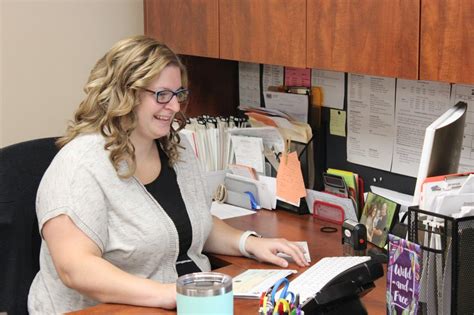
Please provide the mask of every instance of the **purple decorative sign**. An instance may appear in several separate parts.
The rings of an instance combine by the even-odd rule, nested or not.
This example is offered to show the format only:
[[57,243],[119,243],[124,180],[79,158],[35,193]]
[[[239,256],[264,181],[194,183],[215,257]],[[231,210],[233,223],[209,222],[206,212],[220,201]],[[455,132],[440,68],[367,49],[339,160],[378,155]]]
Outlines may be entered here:
[[387,300],[388,314],[398,315],[401,314],[417,314],[420,278],[421,274],[421,249],[419,245],[393,235],[389,234],[389,256],[387,276],[387,291],[386,298]]

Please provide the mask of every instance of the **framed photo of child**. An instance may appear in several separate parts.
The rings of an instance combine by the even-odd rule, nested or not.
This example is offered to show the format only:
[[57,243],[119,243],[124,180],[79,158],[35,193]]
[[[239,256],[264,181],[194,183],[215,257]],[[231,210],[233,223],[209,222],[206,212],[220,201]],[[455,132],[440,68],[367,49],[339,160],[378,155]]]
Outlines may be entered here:
[[387,242],[387,236],[394,222],[395,215],[398,213],[399,208],[398,204],[388,199],[370,192],[369,191],[367,198],[360,220],[360,222],[366,226],[367,232],[367,240],[378,247],[383,248]]

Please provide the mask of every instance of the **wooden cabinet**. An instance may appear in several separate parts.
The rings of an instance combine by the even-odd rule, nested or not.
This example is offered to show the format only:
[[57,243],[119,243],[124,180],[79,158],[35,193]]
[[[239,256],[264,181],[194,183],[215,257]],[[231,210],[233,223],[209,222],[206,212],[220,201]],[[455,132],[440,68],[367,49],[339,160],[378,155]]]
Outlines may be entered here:
[[218,0],[144,0],[145,34],[149,35],[165,43],[177,53],[189,55],[219,58],[218,9]]
[[219,0],[219,22],[220,58],[250,62],[298,67],[302,68],[306,67],[306,0]]
[[166,43],[179,54],[305,68],[312,68],[402,78],[474,84],[474,2],[470,0],[238,0],[144,0],[145,18],[145,33]]
[[430,80],[474,84],[474,1],[466,0],[422,0],[421,33],[420,80]]
[[343,0],[307,0],[307,67],[357,73],[412,79],[418,79],[419,29],[420,0],[361,0],[357,1]]

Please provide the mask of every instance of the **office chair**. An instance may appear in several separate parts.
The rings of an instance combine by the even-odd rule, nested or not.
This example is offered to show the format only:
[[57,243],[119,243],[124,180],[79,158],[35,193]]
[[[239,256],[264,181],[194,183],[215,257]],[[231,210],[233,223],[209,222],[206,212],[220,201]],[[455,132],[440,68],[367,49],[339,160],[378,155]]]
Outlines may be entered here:
[[6,312],[10,314],[27,314],[27,301],[29,289],[32,281],[39,269],[39,255],[41,240],[39,233],[35,208],[36,193],[42,176],[58,151],[54,143],[56,138],[43,138],[20,143],[5,147],[0,149],[0,312]]

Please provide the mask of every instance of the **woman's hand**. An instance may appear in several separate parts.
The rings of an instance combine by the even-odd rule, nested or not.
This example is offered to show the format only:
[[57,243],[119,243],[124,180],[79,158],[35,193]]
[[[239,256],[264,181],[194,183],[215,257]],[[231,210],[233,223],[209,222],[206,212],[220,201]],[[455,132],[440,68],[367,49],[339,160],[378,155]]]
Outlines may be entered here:
[[258,261],[271,263],[284,268],[288,266],[288,262],[283,258],[277,256],[278,253],[284,253],[292,257],[295,262],[300,266],[305,267],[310,265],[305,258],[303,249],[293,242],[279,238],[260,238],[253,236],[249,236],[245,244],[245,249],[251,254],[256,257]]

